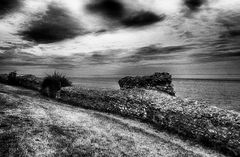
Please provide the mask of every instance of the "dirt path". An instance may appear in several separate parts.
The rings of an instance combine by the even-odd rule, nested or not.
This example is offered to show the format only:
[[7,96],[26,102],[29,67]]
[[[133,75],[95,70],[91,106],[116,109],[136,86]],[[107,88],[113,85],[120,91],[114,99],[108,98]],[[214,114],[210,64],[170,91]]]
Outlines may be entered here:
[[97,156],[111,157],[118,156],[134,156],[138,157],[145,156],[175,156],[223,156],[211,150],[202,147],[194,143],[187,141],[183,141],[175,135],[171,135],[164,132],[157,131],[147,124],[113,115],[79,108],[60,103],[43,97],[36,92],[29,90],[4,85],[0,84],[0,156],[74,156],[78,157]]

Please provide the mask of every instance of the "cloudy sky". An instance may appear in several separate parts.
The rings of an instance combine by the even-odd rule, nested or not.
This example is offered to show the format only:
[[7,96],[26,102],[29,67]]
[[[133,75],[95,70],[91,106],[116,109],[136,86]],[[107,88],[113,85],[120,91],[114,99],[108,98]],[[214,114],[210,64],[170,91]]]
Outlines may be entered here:
[[183,78],[240,78],[240,0],[0,0],[0,73],[4,73],[15,70],[21,73],[30,73],[41,76],[56,70],[73,77],[111,76],[140,75],[150,74],[156,71],[163,72],[170,72],[174,77]]

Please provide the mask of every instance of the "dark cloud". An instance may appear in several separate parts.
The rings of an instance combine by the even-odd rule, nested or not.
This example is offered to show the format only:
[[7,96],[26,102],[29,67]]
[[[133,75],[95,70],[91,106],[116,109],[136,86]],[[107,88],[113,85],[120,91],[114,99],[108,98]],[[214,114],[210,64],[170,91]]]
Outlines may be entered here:
[[153,55],[144,56],[144,55],[133,54],[131,55],[126,57],[120,58],[120,62],[125,63],[137,63],[143,61],[151,61],[161,59],[169,59],[169,56],[165,56]]
[[0,65],[3,66],[28,66],[30,65],[35,66],[40,64],[44,58],[27,53],[21,52],[16,52],[16,51],[12,49],[13,50],[9,50],[2,53],[0,53]]
[[205,49],[201,50],[204,52],[200,53],[196,53],[191,55],[190,57],[192,57],[195,63],[208,63],[212,62],[212,63],[216,62],[227,61],[236,61],[236,60],[240,61],[240,36],[238,36],[233,38],[225,37],[221,37],[218,39],[214,41],[209,41],[209,43],[207,43]]
[[135,53],[131,55],[120,59],[121,62],[128,63],[135,63],[143,61],[163,60],[169,60],[174,59],[179,55],[174,53],[176,53],[183,52],[188,50],[192,48],[191,46],[184,46],[186,45],[180,46],[176,46],[160,47],[156,45],[149,45],[151,46],[144,47],[137,49]]
[[163,21],[165,17],[165,15],[162,15],[160,16],[152,12],[148,11],[138,11],[140,12],[136,12],[126,17],[121,21],[123,25],[133,27],[137,27],[149,25],[153,24],[160,21]]
[[124,15],[126,11],[124,5],[120,2],[116,0],[95,0],[91,2],[93,3],[88,4],[86,8],[91,12],[95,13],[99,13],[107,17],[114,19],[121,19]]
[[213,24],[213,28],[216,29],[212,32],[217,32],[217,33],[205,38],[198,43],[199,46],[196,46],[197,49],[202,51],[191,55],[191,56],[196,63],[206,63],[204,62],[210,63],[226,61],[234,61],[239,60],[240,62],[240,16],[239,12],[235,11],[231,11],[227,10],[229,11],[218,11],[217,17],[214,26]]
[[27,60],[31,59],[29,60],[34,59],[44,59],[44,57],[38,56],[36,56],[32,54],[24,52],[17,52],[17,50],[12,49],[7,51],[6,51],[2,53],[0,53],[0,57],[1,61],[5,60],[14,59]]
[[[1,66],[3,70],[9,67],[18,67],[16,68],[23,67],[21,68],[28,67],[39,67],[42,69],[46,69],[50,68],[57,69],[70,69],[74,67],[75,66],[73,63],[73,58],[71,57],[56,57],[58,56],[50,57],[38,56],[28,53],[22,52],[18,52],[14,50],[11,50],[7,51],[3,52],[5,53],[0,53],[0,68]],[[0,71],[1,73],[1,68]]]
[[[102,51],[96,52],[92,52],[91,55],[86,56],[82,57],[85,59],[81,62],[90,65],[100,65],[104,64],[125,63],[137,63],[143,61],[165,60],[167,60],[175,59],[178,55],[177,53],[186,51],[192,48],[192,47],[187,45],[179,46],[175,46],[161,47],[157,45],[149,45],[151,46],[142,47],[135,50],[130,50],[132,51],[119,49],[106,51],[100,52]],[[127,52],[125,51],[129,51],[129,55],[118,55],[122,52]]]
[[229,30],[228,33],[229,36],[234,37],[240,36],[240,29],[238,30]]
[[219,29],[219,35],[213,40],[206,43],[203,43],[207,45],[207,52],[209,52],[210,53],[197,54],[194,56],[198,61],[207,62],[227,61],[236,60],[240,60],[240,17],[239,13],[231,11],[227,11],[229,12],[220,12],[217,19],[217,24],[221,26]]
[[240,51],[236,51],[238,52],[221,52],[223,53],[218,52],[212,53],[213,52],[207,53],[202,53],[194,54],[191,56],[195,61],[195,63],[206,63],[215,62],[228,61],[232,61],[236,60],[240,61]]
[[22,1],[20,0],[0,0],[0,19],[1,17],[1,16],[5,15],[17,9],[21,6],[23,0]]
[[[121,49],[117,49],[105,51],[92,52],[90,55],[80,55],[82,56],[73,55],[72,58],[83,58],[83,59],[80,64],[97,65],[121,63],[137,63],[143,61],[164,60],[168,60],[175,59],[175,57],[178,57],[178,52],[183,52],[193,48],[192,47],[187,45],[179,46],[159,47],[161,46],[155,45],[151,45],[149,46],[143,47],[133,50]],[[127,52],[125,51],[129,51],[129,55],[121,55],[122,52]]]
[[129,27],[139,27],[153,24],[154,23],[164,20],[165,16],[163,15],[158,15],[153,12],[149,11],[142,10],[138,11],[135,10],[130,7],[125,7],[125,4],[117,0],[101,0],[97,1],[92,1],[92,3],[88,4],[86,8],[91,12],[93,13],[100,14],[121,25]]
[[[110,64],[118,62],[119,58],[118,54],[124,50],[121,49],[116,49],[112,50],[104,51],[92,52],[90,56],[85,56],[84,61],[85,62],[88,64],[92,65],[103,64]],[[125,51],[127,51],[126,49]]]
[[190,10],[195,11],[200,10],[198,9],[208,1],[206,0],[184,0],[184,5],[188,7]]
[[221,37],[224,38],[234,38],[240,36],[240,15],[239,13],[231,12],[226,13],[222,12],[224,13],[219,14],[219,16],[217,20],[217,22],[225,28],[225,31],[222,32]]
[[99,54],[96,53],[96,54],[91,55],[89,58],[89,60],[96,62],[103,61],[109,58],[109,55]]
[[209,42],[204,44],[206,44],[206,48],[204,53],[200,53],[192,54],[193,59],[197,61],[196,62],[201,63],[210,62],[229,61],[239,60],[240,62],[240,36],[234,36],[228,34],[229,32],[224,32],[226,33],[229,35],[220,35],[219,38],[212,41],[207,41]]
[[4,42],[0,47],[0,52],[4,52],[9,50],[20,49],[28,48],[34,46],[32,44],[28,43],[20,43],[8,42]]
[[99,64],[109,64],[113,62],[113,58],[110,57],[112,56],[101,54],[94,54],[89,57],[85,58],[88,63],[88,64],[92,65]]
[[160,47],[156,45],[152,45],[144,47],[138,49],[136,54],[139,55],[147,55],[145,56],[151,55],[166,54],[181,52],[191,49],[191,46],[190,45],[176,46]]
[[51,4],[48,8],[47,12],[40,19],[32,21],[27,29],[19,33],[24,37],[22,38],[39,43],[51,43],[61,41],[65,39],[73,38],[86,32],[79,26],[79,22],[69,15],[67,11],[59,6]]

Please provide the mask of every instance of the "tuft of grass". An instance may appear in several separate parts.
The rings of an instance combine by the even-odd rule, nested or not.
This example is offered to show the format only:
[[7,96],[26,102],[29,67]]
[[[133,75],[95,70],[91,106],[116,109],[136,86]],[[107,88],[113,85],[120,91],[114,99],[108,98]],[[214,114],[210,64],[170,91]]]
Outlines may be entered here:
[[55,71],[53,74],[49,75],[48,75],[44,78],[41,86],[41,90],[42,94],[48,96],[52,98],[56,98],[57,91],[58,91],[63,87],[71,86],[72,84],[70,80],[66,78],[66,76],[62,74]]

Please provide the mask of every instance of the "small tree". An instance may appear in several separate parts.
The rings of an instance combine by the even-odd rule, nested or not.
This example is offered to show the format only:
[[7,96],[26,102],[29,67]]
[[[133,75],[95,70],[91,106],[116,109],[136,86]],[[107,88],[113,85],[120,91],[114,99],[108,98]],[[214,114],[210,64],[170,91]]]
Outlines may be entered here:
[[44,95],[48,96],[52,98],[56,98],[56,95],[59,90],[63,87],[71,86],[72,84],[63,74],[56,72],[55,72],[51,75],[47,75],[43,80],[41,87],[41,93]]

